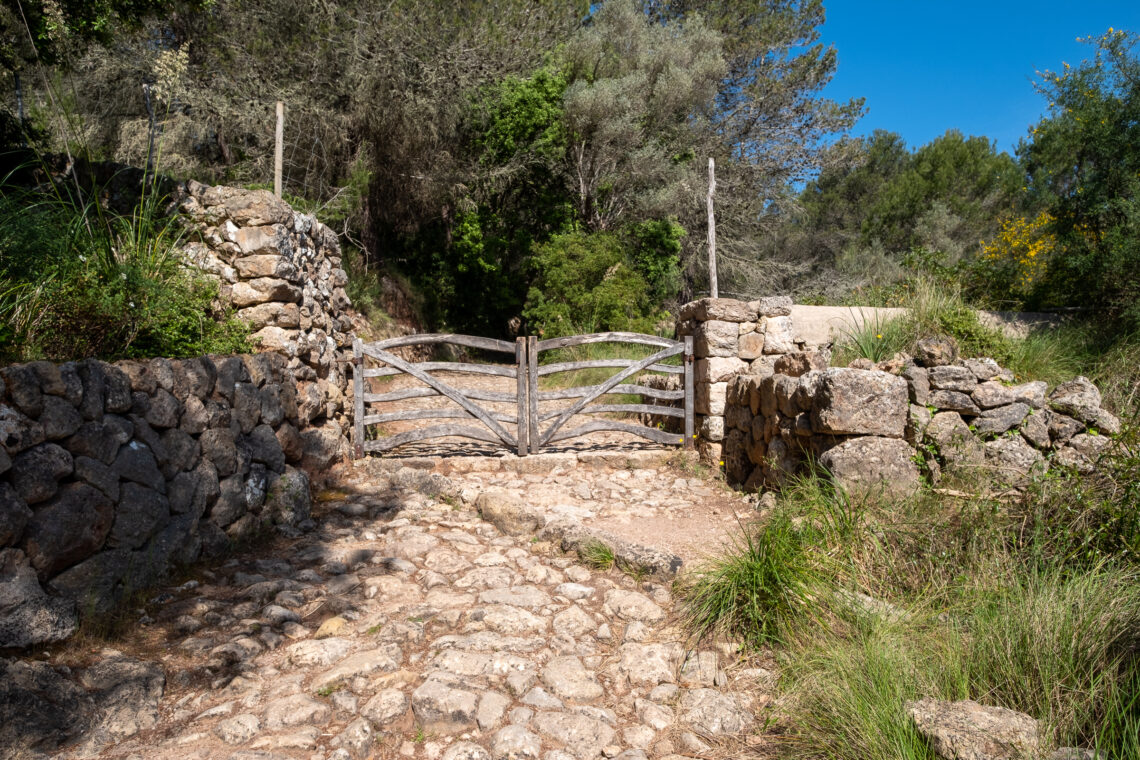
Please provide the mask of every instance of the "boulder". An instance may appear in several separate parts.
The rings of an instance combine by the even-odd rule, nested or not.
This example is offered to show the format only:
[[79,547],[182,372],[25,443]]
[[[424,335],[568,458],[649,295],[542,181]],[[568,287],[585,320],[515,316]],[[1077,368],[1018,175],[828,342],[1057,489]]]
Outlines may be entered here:
[[301,433],[302,456],[301,461],[301,467],[311,474],[322,474],[329,468],[339,455],[343,436],[341,428],[335,421],[327,420],[320,428],[310,428]]
[[1015,395],[1011,388],[997,381],[986,381],[978,384],[971,393],[971,397],[978,406],[983,409],[988,409],[1014,403]]
[[1038,722],[1027,715],[999,707],[984,706],[970,700],[950,702],[930,698],[906,703],[905,709],[919,733],[929,741],[936,754],[947,760],[1019,760],[1038,756]]
[[0,444],[8,455],[12,456],[44,441],[45,433],[42,426],[12,407],[0,403]]
[[121,449],[110,468],[123,480],[139,484],[163,494],[166,490],[165,479],[159,470],[152,448],[137,440],[132,440]]
[[828,368],[829,358],[826,352],[815,350],[799,351],[778,356],[775,361],[773,368],[775,373],[795,377],[800,377],[812,371],[823,371]]
[[121,445],[130,440],[133,434],[133,424],[128,420],[116,416],[106,418],[98,422],[92,421],[84,423],[74,435],[67,439],[64,445],[74,456],[86,456],[100,461],[109,466],[114,462]]
[[1009,390],[1013,396],[1013,401],[1024,403],[1035,409],[1045,408],[1047,385],[1044,381],[1032,381],[1019,385],[1009,386]]
[[961,360],[961,365],[971,371],[979,382],[986,382],[1002,374],[1003,370],[993,358],[969,358]]
[[924,406],[928,403],[930,388],[928,370],[913,364],[903,369],[901,375],[907,382],[910,399],[911,403]]
[[41,587],[35,571],[29,564],[23,552],[15,549],[2,549],[0,553],[0,649],[37,646],[64,640],[76,631],[78,621],[74,601],[47,596]]
[[57,492],[60,480],[72,473],[74,469],[73,458],[67,450],[53,443],[43,443],[19,454],[13,458],[8,478],[17,495],[28,504],[35,504],[46,500]]
[[112,548],[136,549],[142,547],[152,535],[166,524],[170,517],[169,503],[164,495],[152,489],[134,482],[127,482],[122,485],[120,499],[116,509],[112,528],[106,544]]
[[295,526],[310,518],[311,496],[309,479],[306,473],[291,466],[286,465],[282,474],[269,481],[264,512],[277,524]]
[[813,430],[819,434],[872,435],[900,438],[904,436],[908,411],[908,393],[906,381],[900,377],[877,371],[834,368],[821,373],[811,420]]
[[1044,471],[1044,457],[1020,436],[999,437],[984,444],[984,450],[986,466],[995,484],[1018,486],[1024,484],[1028,478],[1039,470]]
[[977,416],[982,411],[969,395],[960,391],[944,390],[935,390],[930,393],[928,401],[930,405],[940,410],[956,412],[970,416]]
[[25,527],[33,513],[25,501],[20,498],[8,483],[0,482],[0,548],[17,544],[23,535]]
[[77,431],[82,423],[82,418],[73,405],[58,396],[46,395],[43,400],[43,408],[38,420],[44,431],[45,439],[50,440],[57,440],[69,437]]
[[968,467],[981,465],[984,460],[984,450],[981,443],[973,434],[957,412],[939,412],[933,416],[926,430],[926,438],[935,444],[941,457],[948,468]]
[[1074,418],[1086,424],[1094,424],[1101,406],[1101,394],[1094,384],[1082,375],[1073,380],[1059,385],[1049,394],[1048,402],[1051,409]]
[[971,393],[976,387],[978,383],[977,378],[969,369],[959,366],[934,366],[929,369],[929,382],[932,390],[941,390],[956,391],[964,393]]
[[973,420],[974,431],[979,435],[984,436],[998,435],[1006,432],[1021,424],[1030,412],[1029,406],[1022,403],[1014,403],[1007,405],[988,409]]
[[100,491],[82,483],[72,483],[64,486],[50,501],[36,509],[26,528],[25,545],[30,562],[39,572],[42,577],[48,577],[88,557],[101,547],[110,530],[114,517],[114,504]]
[[1020,433],[1030,444],[1039,449],[1046,449],[1050,447],[1049,424],[1049,413],[1044,410],[1036,409],[1030,411],[1029,415],[1021,422]]
[[957,342],[953,337],[947,336],[927,338],[920,339],[917,344],[916,361],[919,365],[930,368],[935,367],[951,365],[957,360],[958,354]]
[[6,386],[8,399],[15,408],[28,417],[34,418],[39,416],[43,407],[43,395],[40,378],[34,370],[27,365],[11,365],[0,370],[0,374]]
[[903,440],[877,437],[860,437],[847,440],[827,450],[820,458],[821,465],[828,470],[834,480],[850,493],[873,494],[905,495],[915,492],[921,485],[920,475],[915,461],[916,451]]
[[506,535],[535,535],[546,523],[545,516],[538,510],[533,510],[516,498],[508,491],[501,489],[488,489],[479,494],[475,503],[476,508],[485,520],[491,523]]

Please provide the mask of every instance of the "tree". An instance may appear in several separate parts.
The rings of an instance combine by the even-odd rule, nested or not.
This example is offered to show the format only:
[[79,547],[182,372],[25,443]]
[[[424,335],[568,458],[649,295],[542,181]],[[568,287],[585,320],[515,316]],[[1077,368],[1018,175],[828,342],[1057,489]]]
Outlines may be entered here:
[[1103,36],[1083,40],[1094,48],[1093,57],[1074,67],[1066,63],[1060,72],[1042,71],[1037,89],[1049,100],[1049,113],[1031,131],[1030,139],[1023,140],[1018,150],[1029,177],[1028,196],[1052,213],[1056,245],[1033,302],[1044,305],[1077,305],[1103,308],[1111,316],[1121,317],[1130,329],[1140,328],[1140,58],[1136,57],[1140,36],[1111,28]]
[[[706,126],[701,154],[717,160],[717,232],[723,289],[743,294],[763,292],[773,287],[783,267],[769,265],[765,240],[797,204],[791,188],[811,180],[818,171],[845,164],[853,157],[848,150],[831,148],[830,139],[852,126],[864,110],[862,98],[839,104],[821,96],[837,67],[837,51],[820,43],[818,30],[825,18],[822,0],[646,0],[647,11],[665,23],[700,16],[707,25],[722,35],[727,71],[718,86],[715,114]],[[687,252],[689,289],[691,293],[703,279],[698,252],[703,235],[691,235]],[[680,221],[689,230],[703,230],[703,185],[692,188],[691,212]]]
[[569,80],[564,101],[570,171],[579,219],[589,230],[607,230],[630,218],[666,217],[684,211],[681,207],[704,164],[696,155],[700,131],[714,118],[713,107],[719,83],[726,71],[721,54],[721,38],[697,17],[657,25],[633,0],[610,0],[592,15],[589,25],[572,38],[564,51]]

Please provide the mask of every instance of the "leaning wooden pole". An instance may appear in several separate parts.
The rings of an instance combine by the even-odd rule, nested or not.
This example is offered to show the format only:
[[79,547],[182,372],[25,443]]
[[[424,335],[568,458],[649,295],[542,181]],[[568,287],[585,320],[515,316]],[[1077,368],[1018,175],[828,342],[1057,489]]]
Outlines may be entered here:
[[718,286],[716,256],[716,238],[714,208],[714,197],[716,185],[715,176],[715,160],[710,156],[708,165],[709,179],[707,199],[708,225],[708,261],[710,288],[710,297],[718,298]]
[[282,101],[277,101],[276,106],[276,120],[275,143],[274,166],[274,192],[276,197],[281,198],[282,194],[283,148],[283,135],[284,105]]

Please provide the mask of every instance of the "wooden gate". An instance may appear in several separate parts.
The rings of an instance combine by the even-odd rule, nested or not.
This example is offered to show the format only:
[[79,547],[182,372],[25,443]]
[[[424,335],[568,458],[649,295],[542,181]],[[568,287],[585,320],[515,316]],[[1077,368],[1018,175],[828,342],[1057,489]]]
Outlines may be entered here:
[[[501,444],[525,456],[551,444],[599,431],[618,431],[632,434],[658,443],[693,447],[693,337],[678,341],[635,333],[600,333],[539,341],[536,337],[519,337],[515,343],[479,337],[447,334],[411,335],[373,343],[354,340],[354,452],[357,459],[369,452],[383,452],[408,443],[444,437],[461,437]],[[488,352],[513,354],[513,366],[504,364],[452,362],[407,362],[389,351],[404,346],[450,344]],[[644,359],[606,359],[540,364],[541,352],[596,343],[636,344],[660,349]],[[539,377],[592,368],[617,368],[622,370],[598,385],[539,391]],[[514,378],[514,391],[493,391],[456,388],[431,375],[434,370]],[[618,413],[677,418],[683,421],[683,432],[670,432],[640,423],[610,418],[593,419],[569,429],[565,425],[574,416]],[[368,414],[369,405],[443,395],[456,405],[446,409],[418,409]],[[436,424],[367,441],[366,431],[373,425],[423,419],[460,419],[466,422]],[[371,393],[366,379],[404,374],[414,377],[425,386],[380,393]],[[645,371],[681,375],[681,389],[662,389],[626,381]],[[678,405],[590,403],[610,394],[637,394],[660,402],[681,403]],[[476,402],[509,402],[515,410],[514,414],[492,411]],[[542,402],[573,401],[570,405],[551,406]],[[682,360],[680,364],[664,363],[678,355]],[[385,366],[365,367],[368,359]]]

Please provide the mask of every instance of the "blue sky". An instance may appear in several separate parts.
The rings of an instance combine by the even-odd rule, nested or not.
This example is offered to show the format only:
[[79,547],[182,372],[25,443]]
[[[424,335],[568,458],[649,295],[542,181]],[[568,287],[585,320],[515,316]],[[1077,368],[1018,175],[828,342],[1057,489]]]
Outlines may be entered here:
[[835,45],[838,55],[838,72],[824,93],[836,100],[865,96],[868,112],[852,132],[859,136],[880,128],[900,133],[912,150],[951,129],[996,140],[999,150],[1012,150],[1048,105],[1033,87],[1036,70],[1061,68],[1063,60],[1073,64],[1091,55],[1089,46],[1075,42],[1077,37],[1098,36],[1111,27],[1140,33],[1140,0],[1110,2],[1086,0],[1024,2],[959,0],[912,0],[908,2],[877,0],[824,0],[827,20],[821,31],[821,41]]

